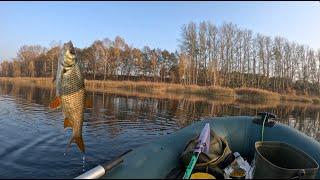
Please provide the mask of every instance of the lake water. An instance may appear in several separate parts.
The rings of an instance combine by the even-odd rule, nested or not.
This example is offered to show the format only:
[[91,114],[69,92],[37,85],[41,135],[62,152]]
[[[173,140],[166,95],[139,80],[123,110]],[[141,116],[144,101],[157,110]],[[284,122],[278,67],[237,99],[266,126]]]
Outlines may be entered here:
[[319,126],[319,117],[320,107],[318,106],[291,103],[285,104],[272,104],[266,105],[244,104],[220,100],[204,101],[186,97],[181,99],[130,96],[112,93],[88,92],[93,99],[93,107],[85,111],[85,118],[83,128],[83,136],[87,154],[83,156],[74,143],[66,155],[65,150],[72,133],[71,129],[63,130],[63,113],[59,110],[51,111],[47,106],[54,97],[54,89],[29,86],[19,86],[2,82],[0,89],[0,178],[73,178],[97,165],[111,160],[120,154],[128,150],[157,139],[160,136],[171,133],[205,117],[216,116],[251,115],[255,115],[259,112],[267,111],[278,115],[278,121],[291,126],[320,141]]

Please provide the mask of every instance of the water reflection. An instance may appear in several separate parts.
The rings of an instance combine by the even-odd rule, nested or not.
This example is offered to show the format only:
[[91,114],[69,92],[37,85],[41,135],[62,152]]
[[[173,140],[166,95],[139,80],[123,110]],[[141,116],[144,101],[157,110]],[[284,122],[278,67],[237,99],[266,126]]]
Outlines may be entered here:
[[[149,132],[156,131],[163,131],[181,128],[196,120],[207,117],[214,116],[252,115],[256,115],[258,112],[265,111],[271,112],[278,115],[280,122],[287,124],[320,141],[319,130],[319,106],[295,103],[279,104],[270,103],[264,104],[245,104],[238,102],[222,102],[218,100],[206,101],[201,101],[182,97],[178,99],[147,97],[144,94],[142,97],[127,95],[107,92],[92,92],[87,92],[93,98],[93,107],[89,113],[87,109],[85,116],[86,126],[93,128],[92,131],[106,130],[105,127],[107,127],[107,133],[113,137],[123,134],[126,130],[135,129],[145,130]],[[0,94],[11,95],[28,100],[31,103],[41,104],[47,106],[55,95],[54,89],[50,88],[43,88],[32,86],[27,87],[14,85],[9,83],[1,84]],[[24,105],[19,108],[24,108]]]
[[4,163],[0,163],[0,177],[6,178],[23,178],[30,177],[43,178],[58,177],[72,178],[82,173],[84,166],[88,169],[112,159],[123,152],[156,139],[161,135],[169,134],[202,118],[214,116],[255,115],[259,112],[268,111],[278,115],[279,121],[295,128],[320,141],[319,126],[319,106],[295,103],[285,104],[276,104],[271,102],[263,104],[245,104],[229,99],[203,99],[193,96],[189,97],[184,95],[170,96],[162,96],[120,91],[108,92],[87,92],[93,101],[93,107],[84,112],[83,137],[86,144],[87,152],[84,165],[82,155],[78,153],[76,147],[72,148],[74,152],[67,156],[63,156],[64,149],[69,139],[71,131],[63,131],[63,116],[61,111],[50,111],[48,105],[55,96],[55,90],[51,88],[44,88],[33,86],[23,86],[7,83],[0,83],[0,136],[2,148],[0,154]]

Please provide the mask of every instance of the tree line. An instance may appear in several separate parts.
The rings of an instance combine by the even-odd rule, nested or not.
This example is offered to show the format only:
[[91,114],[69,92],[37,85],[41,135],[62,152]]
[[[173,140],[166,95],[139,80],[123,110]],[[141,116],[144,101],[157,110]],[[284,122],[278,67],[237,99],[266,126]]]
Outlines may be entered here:
[[[219,27],[210,22],[190,23],[181,26],[181,37],[179,38],[178,51],[173,52],[163,49],[157,49],[146,46],[140,49],[128,45],[122,37],[118,36],[113,40],[107,38],[95,41],[88,47],[82,49],[76,48],[77,56],[81,62],[86,79],[105,80],[137,80],[178,83],[189,85],[219,86],[235,88],[240,87],[251,87],[265,89],[282,93],[292,93],[308,95],[320,95],[320,49],[315,50],[307,46],[290,41],[282,37],[270,37],[258,33],[254,34],[251,30],[243,29],[232,23],[224,23]],[[0,65],[0,76],[17,77],[53,77],[56,70],[61,44],[57,44],[47,48],[37,45],[24,45],[17,51],[17,56],[10,61],[4,60]]]
[[[177,63],[177,52],[173,53],[166,50],[156,49],[151,49],[150,47],[146,46],[141,49],[135,48],[128,45],[122,37],[118,36],[112,41],[107,38],[95,41],[88,47],[82,49],[78,48],[75,48],[76,54],[78,59],[81,63],[86,79],[103,80],[111,79],[116,80],[148,80],[165,82],[169,82],[170,75],[172,76],[171,68]],[[25,45],[20,48],[17,53],[17,57],[10,61],[6,60],[2,61],[0,74],[1,76],[16,77],[53,77],[56,73],[58,58],[59,58],[62,45],[57,43],[48,49],[39,45]]]

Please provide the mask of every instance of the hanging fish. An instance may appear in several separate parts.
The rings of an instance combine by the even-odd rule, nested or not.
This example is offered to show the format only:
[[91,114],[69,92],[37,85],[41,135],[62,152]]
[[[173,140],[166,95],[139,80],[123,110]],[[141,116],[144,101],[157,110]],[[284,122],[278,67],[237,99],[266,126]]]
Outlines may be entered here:
[[63,45],[60,56],[58,62],[58,66],[56,76],[54,80],[56,84],[56,97],[49,106],[53,109],[60,108],[64,115],[64,128],[71,127],[72,129],[72,137],[69,142],[67,149],[70,147],[71,143],[76,143],[81,152],[85,152],[85,148],[82,136],[82,129],[84,117],[84,111],[86,100],[86,92],[85,88],[84,79],[81,68],[80,64],[76,56],[75,50],[71,41],[69,41]]

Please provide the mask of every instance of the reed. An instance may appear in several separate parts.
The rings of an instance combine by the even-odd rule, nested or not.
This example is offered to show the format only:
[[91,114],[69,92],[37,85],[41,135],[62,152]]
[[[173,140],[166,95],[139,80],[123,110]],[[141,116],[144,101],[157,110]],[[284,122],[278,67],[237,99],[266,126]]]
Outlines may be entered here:
[[[195,85],[187,85],[168,83],[151,82],[141,81],[115,81],[85,80],[86,89],[90,91],[114,93],[121,92],[121,94],[142,96],[145,97],[168,98],[173,99],[191,99],[194,101],[202,101],[206,99],[211,101],[224,100],[228,102],[247,103],[275,103],[280,100],[286,102],[295,102],[316,104],[320,104],[320,97],[311,97],[291,95],[283,95],[265,90],[252,88],[241,88],[231,89],[231,88],[207,86],[207,87]],[[37,86],[47,88],[54,88],[56,84],[52,82],[52,78],[39,78],[21,77],[17,78],[9,77],[0,77],[0,82],[9,82],[15,84],[26,86]]]
[[320,104],[320,98],[314,97],[316,98],[312,98],[312,102],[315,104]]
[[203,96],[218,97],[234,97],[235,95],[233,89],[228,88],[216,87],[203,87],[196,85],[186,85],[167,83],[150,82],[140,81],[136,82],[128,81],[104,81],[90,80],[86,80],[86,87],[90,88],[92,90],[116,88],[117,89],[123,89],[131,91],[144,92],[162,92],[180,94],[190,94]]
[[0,77],[0,82],[9,82],[14,84],[30,86],[38,86],[46,88],[50,88],[54,87],[54,83],[52,82],[52,78],[39,78],[21,77],[17,78],[7,77]]
[[280,101],[280,94],[273,92],[265,90],[253,88],[236,88],[235,91],[237,96],[237,100],[245,102],[261,102],[276,101]]

